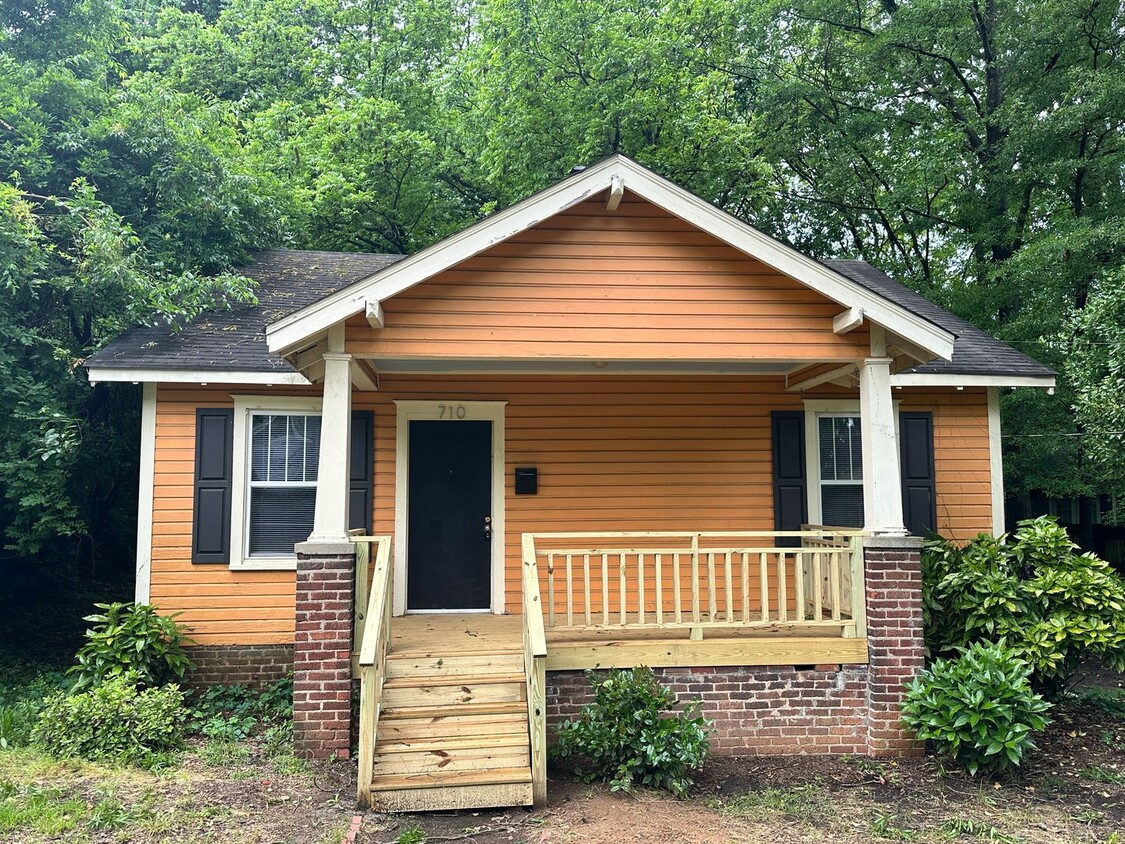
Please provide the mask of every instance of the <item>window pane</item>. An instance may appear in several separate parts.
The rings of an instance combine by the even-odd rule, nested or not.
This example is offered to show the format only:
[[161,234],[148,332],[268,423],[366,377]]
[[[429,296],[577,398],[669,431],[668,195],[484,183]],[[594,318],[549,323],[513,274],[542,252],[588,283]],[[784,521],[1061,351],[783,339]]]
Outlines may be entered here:
[[307,539],[312,530],[315,501],[315,487],[287,487],[283,488],[252,488],[250,492],[249,551],[250,555],[263,554],[292,555],[294,544]]
[[820,474],[822,480],[862,480],[862,459],[860,429],[860,421],[858,417],[821,416],[818,420],[818,434],[820,458]]
[[321,416],[305,416],[307,428],[306,433],[305,460],[305,481],[315,483],[318,476],[318,469],[319,449],[321,434]]
[[286,451],[287,417],[280,415],[269,415],[268,419],[270,424],[268,435],[269,439],[268,448],[268,481],[284,481],[286,476],[285,472],[287,455]]
[[862,528],[864,523],[863,489],[861,484],[846,484],[821,486],[822,500],[822,523],[831,526]]
[[252,419],[251,454],[251,481],[268,481],[269,420],[267,416],[254,415]]

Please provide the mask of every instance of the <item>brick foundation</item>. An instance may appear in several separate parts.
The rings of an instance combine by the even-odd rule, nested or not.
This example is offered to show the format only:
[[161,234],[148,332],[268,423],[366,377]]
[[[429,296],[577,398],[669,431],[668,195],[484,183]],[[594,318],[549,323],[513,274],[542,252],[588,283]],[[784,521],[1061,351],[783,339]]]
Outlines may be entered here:
[[352,699],[351,659],[355,556],[350,543],[318,545],[306,543],[298,546],[296,580],[296,620],[294,654],[294,745],[297,753],[311,758],[347,757],[350,751]]
[[293,669],[293,646],[284,644],[269,645],[192,646],[185,649],[195,666],[185,677],[183,685],[189,688],[199,688],[214,685],[228,685],[235,684],[261,689],[289,675]]
[[[865,554],[869,651],[869,666],[822,665],[807,669],[790,666],[748,666],[717,668],[656,668],[657,680],[670,687],[683,700],[700,699],[704,715],[714,721],[711,751],[719,756],[813,754],[843,754],[897,756],[921,754],[923,746],[901,727],[899,715],[904,686],[923,666],[920,561],[918,541],[910,539],[871,539]],[[547,725],[552,737],[560,722],[574,717],[593,696],[583,671],[550,672],[547,677]]]

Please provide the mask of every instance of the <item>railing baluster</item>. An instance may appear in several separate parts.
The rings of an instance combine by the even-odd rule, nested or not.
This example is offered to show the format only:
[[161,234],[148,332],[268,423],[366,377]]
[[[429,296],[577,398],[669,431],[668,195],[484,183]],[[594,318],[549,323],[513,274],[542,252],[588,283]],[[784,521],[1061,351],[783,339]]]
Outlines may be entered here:
[[728,551],[725,555],[725,602],[726,612],[725,621],[730,624],[734,621],[733,598],[732,571],[732,552]]
[[556,610],[555,601],[555,579],[554,554],[550,554],[547,558],[548,590],[548,605],[549,613],[548,626],[555,627],[555,614]]
[[841,586],[840,569],[842,558],[841,551],[831,551],[829,561],[830,569],[830,586],[831,614],[832,620],[837,621],[841,620]]
[[604,553],[601,555],[602,571],[602,606],[603,624],[608,626],[609,622],[610,612],[608,575],[608,554]]
[[619,574],[620,606],[619,610],[620,614],[620,621],[621,625],[627,625],[627,608],[626,585],[626,555],[622,552],[619,556]]
[[637,558],[638,588],[638,624],[645,624],[645,586],[644,563],[644,553],[638,553]]
[[743,622],[749,622],[749,553],[743,552],[741,556],[741,591],[742,609],[741,616]]
[[655,556],[655,615],[657,624],[663,624],[663,603],[662,580],[662,555],[658,553]]
[[698,536],[694,536],[693,543],[691,566],[692,611],[692,620],[698,623],[701,619],[700,608],[699,579],[699,565]]
[[814,620],[821,621],[823,616],[823,584],[821,558],[821,553],[818,551],[813,553],[813,572],[814,594],[814,603],[813,612]]
[[674,618],[676,623],[682,623],[681,582],[680,553],[673,553],[673,582]]
[[760,553],[760,594],[761,612],[762,622],[769,622],[769,603],[768,564],[768,554],[764,551]]
[[717,610],[716,578],[715,565],[715,555],[713,551],[707,554],[708,560],[708,605],[709,621],[713,622],[716,620]]
[[808,563],[807,556],[804,552],[795,553],[795,618],[798,623],[804,621],[806,616],[806,575]]
[[584,591],[584,611],[585,623],[588,628],[591,624],[591,609],[590,605],[591,601],[590,574],[590,554],[583,554],[583,561]]
[[784,622],[788,620],[787,606],[786,560],[787,553],[783,551],[778,553],[777,569],[778,567],[778,613],[779,621]]
[[566,604],[567,626],[573,626],[573,597],[572,566],[572,555],[568,553],[565,557],[566,591]]

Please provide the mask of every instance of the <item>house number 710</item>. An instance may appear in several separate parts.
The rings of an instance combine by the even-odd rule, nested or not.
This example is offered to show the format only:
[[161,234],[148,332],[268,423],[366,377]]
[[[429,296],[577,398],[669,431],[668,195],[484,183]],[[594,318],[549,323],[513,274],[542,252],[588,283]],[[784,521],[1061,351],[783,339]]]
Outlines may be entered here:
[[462,405],[439,405],[439,419],[464,419],[466,415],[466,408]]

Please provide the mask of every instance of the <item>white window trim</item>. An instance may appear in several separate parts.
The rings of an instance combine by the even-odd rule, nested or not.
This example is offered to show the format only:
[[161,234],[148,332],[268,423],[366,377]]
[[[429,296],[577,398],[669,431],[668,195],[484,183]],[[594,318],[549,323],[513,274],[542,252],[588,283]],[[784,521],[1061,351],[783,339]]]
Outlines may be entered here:
[[145,382],[142,387],[142,402],[138,504],[136,559],[135,602],[145,604],[150,603],[153,530],[156,427],[156,402],[157,384]]
[[[505,415],[506,401],[462,401],[450,399],[440,401],[418,400],[396,400],[396,453],[394,559],[392,611],[394,615],[404,615],[407,610],[409,479],[409,422],[413,420],[462,421],[492,421],[492,450],[491,497],[492,520],[490,613],[502,615],[505,611],[506,522],[505,517]],[[464,416],[448,413],[451,408],[465,408]]]
[[234,400],[234,423],[232,456],[231,551],[230,570],[284,571],[296,569],[296,554],[251,557],[247,552],[249,508],[249,463],[251,430],[250,417],[255,412],[315,414],[322,414],[322,399],[317,397],[255,396],[235,395]]
[[[818,426],[818,418],[822,416],[852,416],[861,417],[860,403],[858,399],[819,399],[804,401],[805,421],[806,488],[807,502],[808,524],[820,524],[822,519],[821,494],[820,460]],[[899,433],[899,417],[901,401],[894,400],[894,411],[896,438]],[[868,481],[864,477],[863,484]]]

